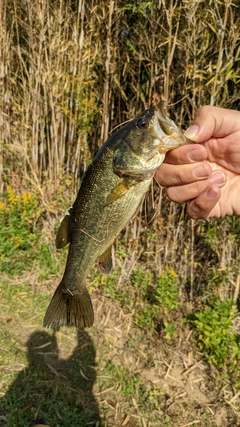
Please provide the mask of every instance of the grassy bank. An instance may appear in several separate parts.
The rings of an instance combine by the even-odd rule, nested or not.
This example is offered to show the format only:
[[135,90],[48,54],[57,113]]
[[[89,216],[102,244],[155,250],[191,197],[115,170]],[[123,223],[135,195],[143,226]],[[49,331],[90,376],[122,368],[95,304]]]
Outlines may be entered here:
[[[58,283],[64,266],[66,251],[56,252],[53,245],[54,230],[46,218],[46,207],[42,207],[41,197],[33,199],[29,193],[16,194],[10,188],[1,200],[1,268],[2,272],[1,285],[1,380],[0,423],[5,427],[38,425],[61,426],[160,426],[232,426],[239,425],[240,401],[239,397],[240,381],[239,318],[237,314],[236,293],[237,282],[231,285],[236,295],[228,293],[227,278],[230,272],[214,270],[204,281],[191,302],[187,295],[186,284],[180,283],[181,271],[167,268],[160,273],[154,267],[152,258],[158,237],[157,233],[140,233],[138,239],[148,238],[147,250],[139,250],[140,244],[126,238],[127,230],[120,236],[116,246],[116,268],[110,276],[102,276],[95,267],[89,278],[89,287],[93,301],[96,320],[93,328],[77,332],[73,327],[55,332],[42,328],[42,322],[49,300]],[[35,224],[31,217],[32,206],[40,215]],[[208,245],[209,234],[204,237]]]

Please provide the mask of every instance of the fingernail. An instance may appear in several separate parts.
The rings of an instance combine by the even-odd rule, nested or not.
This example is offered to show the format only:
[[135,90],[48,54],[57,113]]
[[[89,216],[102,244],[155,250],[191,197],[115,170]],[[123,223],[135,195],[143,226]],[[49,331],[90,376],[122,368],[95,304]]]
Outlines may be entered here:
[[194,162],[196,161],[200,161],[205,160],[205,157],[203,151],[198,149],[195,149],[191,151],[188,154],[188,156],[189,160]]
[[187,138],[192,139],[196,136],[199,130],[199,127],[196,125],[191,125],[185,132],[184,134]]
[[206,194],[206,198],[210,200],[213,200],[216,196],[220,190],[219,191],[219,187],[211,187],[207,190]]
[[197,178],[205,178],[209,177],[209,176],[211,172],[209,170],[207,166],[201,165],[197,167],[193,170],[193,175]]
[[218,171],[214,173],[213,173],[210,179],[211,179],[212,184],[218,185],[219,186],[223,186],[225,184],[226,180],[225,174],[219,171]]

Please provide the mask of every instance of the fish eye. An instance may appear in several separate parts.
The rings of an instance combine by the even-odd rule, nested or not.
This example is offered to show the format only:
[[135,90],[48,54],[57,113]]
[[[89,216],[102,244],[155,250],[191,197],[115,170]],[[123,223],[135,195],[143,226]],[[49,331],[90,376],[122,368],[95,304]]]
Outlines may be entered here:
[[140,118],[137,122],[137,124],[136,124],[139,129],[141,129],[146,128],[144,127],[148,124],[147,123],[144,118]]

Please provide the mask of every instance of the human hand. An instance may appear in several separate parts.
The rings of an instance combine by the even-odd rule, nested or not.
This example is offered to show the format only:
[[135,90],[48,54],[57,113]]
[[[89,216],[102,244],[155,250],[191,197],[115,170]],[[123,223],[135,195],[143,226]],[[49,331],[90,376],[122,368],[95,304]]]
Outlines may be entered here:
[[198,218],[205,219],[211,217],[223,217],[227,215],[240,215],[240,112],[238,111],[209,106],[200,107],[192,126],[185,132],[185,136],[197,143],[183,146],[168,152],[163,164],[159,168],[154,176],[161,186],[167,187],[167,195],[173,201],[180,203],[188,202],[187,212],[193,218]]

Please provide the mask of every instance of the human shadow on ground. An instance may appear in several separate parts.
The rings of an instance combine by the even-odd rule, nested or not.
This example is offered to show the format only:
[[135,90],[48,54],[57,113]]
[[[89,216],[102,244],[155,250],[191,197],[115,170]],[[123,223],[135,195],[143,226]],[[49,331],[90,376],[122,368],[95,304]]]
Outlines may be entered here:
[[18,374],[16,379],[9,388],[4,397],[0,399],[0,427],[31,427],[38,424],[53,427],[71,427],[102,426],[98,405],[92,391],[96,376],[95,348],[89,335],[84,331],[78,331],[78,343],[69,359],[65,360],[59,359],[59,351],[55,334],[51,335],[44,331],[37,331],[32,334],[27,342],[28,354],[28,366]]

